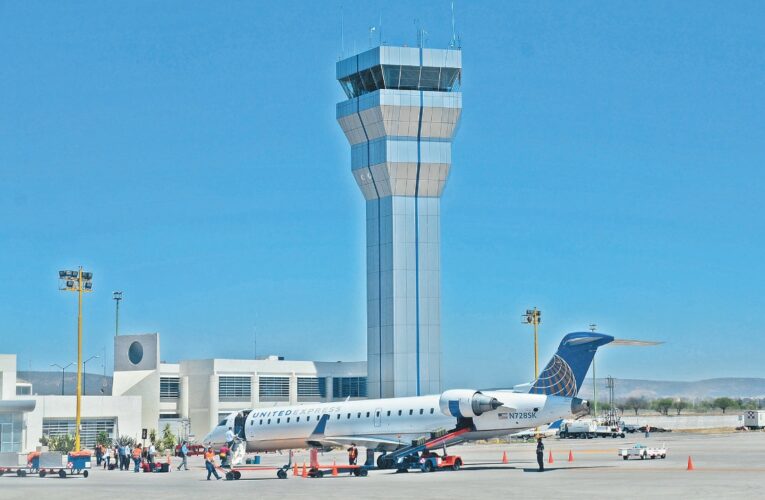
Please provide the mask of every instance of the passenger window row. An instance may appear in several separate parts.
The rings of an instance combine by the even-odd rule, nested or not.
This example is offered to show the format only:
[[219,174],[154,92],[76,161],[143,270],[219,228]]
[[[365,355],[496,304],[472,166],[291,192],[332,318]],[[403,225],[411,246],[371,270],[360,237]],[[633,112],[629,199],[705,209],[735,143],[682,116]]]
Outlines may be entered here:
[[[269,418],[265,420],[265,425],[271,425],[273,419]],[[356,412],[356,419],[362,419],[362,412]],[[414,409],[408,409],[408,415],[414,415]],[[365,412],[365,418],[371,418],[371,412]],[[275,424],[280,424],[282,419],[277,417],[275,420]],[[424,415],[425,409],[420,408],[419,411],[419,415]],[[379,418],[381,413],[379,410],[375,412],[375,417]],[[309,422],[311,421],[311,416],[306,416],[304,421]],[[352,413],[346,413],[346,419],[351,419]],[[434,415],[434,408],[429,408],[429,414]],[[342,415],[338,413],[336,416],[337,421],[341,419]],[[403,410],[398,410],[398,416],[403,416]],[[286,417],[286,423],[291,423],[291,417]],[[264,425],[264,419],[259,419],[259,425]],[[295,422],[299,423],[301,418],[300,416],[295,418]],[[386,416],[391,417],[391,410],[388,410]],[[254,425],[255,421],[253,418],[250,425]]]

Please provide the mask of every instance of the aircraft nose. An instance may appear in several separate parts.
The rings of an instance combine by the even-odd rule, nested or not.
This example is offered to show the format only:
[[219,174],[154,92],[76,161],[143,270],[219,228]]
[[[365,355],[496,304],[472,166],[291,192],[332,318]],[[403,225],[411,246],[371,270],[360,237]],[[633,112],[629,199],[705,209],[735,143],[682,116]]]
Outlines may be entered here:
[[584,415],[589,414],[590,410],[589,402],[580,398],[573,397],[571,403],[571,412],[574,416],[578,417]]

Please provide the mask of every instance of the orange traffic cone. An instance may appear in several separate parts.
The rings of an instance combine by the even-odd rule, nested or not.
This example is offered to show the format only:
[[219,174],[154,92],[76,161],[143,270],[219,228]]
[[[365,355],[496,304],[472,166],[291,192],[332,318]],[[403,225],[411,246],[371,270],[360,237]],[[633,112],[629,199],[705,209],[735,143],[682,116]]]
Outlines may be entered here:
[[570,449],[569,453],[568,462],[574,462],[574,459],[572,451]]
[[549,464],[553,464],[554,462],[553,456],[551,450],[549,453],[548,462]]
[[509,462],[506,451],[504,451],[503,454],[502,459],[502,463],[504,464],[508,464]]
[[689,471],[694,470],[694,465],[691,457],[690,456],[688,457],[687,470]]
[[304,461],[302,468],[301,478],[307,478],[307,474],[306,465]]
[[293,472],[293,476],[298,476],[298,466],[296,462],[295,461]]
[[336,464],[336,461],[333,461],[332,472],[332,476],[338,476],[338,472]]

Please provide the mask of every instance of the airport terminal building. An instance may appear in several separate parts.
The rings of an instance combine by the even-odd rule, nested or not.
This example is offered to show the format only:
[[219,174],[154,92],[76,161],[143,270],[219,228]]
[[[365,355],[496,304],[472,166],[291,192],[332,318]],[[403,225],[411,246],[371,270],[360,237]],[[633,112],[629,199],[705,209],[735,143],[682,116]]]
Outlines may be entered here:
[[[366,376],[366,362],[327,362],[286,360],[278,356],[269,356],[263,359],[204,359],[165,363],[160,360],[160,335],[154,334],[115,336],[112,395],[82,396],[82,439],[84,447],[93,447],[98,432],[105,431],[112,437],[127,436],[139,439],[143,429],[161,429],[169,423],[177,435],[190,439],[201,438],[227,414],[241,409],[363,398],[367,397]],[[0,355],[0,452],[24,452],[34,449],[43,435],[75,434],[75,396],[36,394],[34,386],[16,376],[16,355]]]

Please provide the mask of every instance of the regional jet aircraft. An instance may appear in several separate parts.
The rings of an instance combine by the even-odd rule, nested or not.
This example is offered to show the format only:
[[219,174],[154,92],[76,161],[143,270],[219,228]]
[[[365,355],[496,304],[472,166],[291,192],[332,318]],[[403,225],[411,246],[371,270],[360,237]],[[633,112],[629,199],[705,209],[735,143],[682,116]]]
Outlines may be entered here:
[[355,444],[379,451],[391,451],[407,446],[414,440],[439,432],[448,431],[438,446],[502,436],[551,423],[560,419],[575,418],[589,412],[588,402],[576,397],[598,347],[614,341],[612,336],[589,332],[578,332],[565,335],[557,351],[528,391],[456,389],[428,396],[357,400],[351,401],[254,409],[231,413],[203,439],[204,444],[210,446],[223,445],[228,430],[232,430],[246,445],[246,452],[270,451],[307,448],[328,448]]

